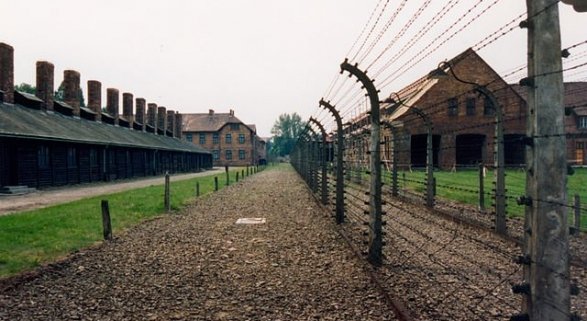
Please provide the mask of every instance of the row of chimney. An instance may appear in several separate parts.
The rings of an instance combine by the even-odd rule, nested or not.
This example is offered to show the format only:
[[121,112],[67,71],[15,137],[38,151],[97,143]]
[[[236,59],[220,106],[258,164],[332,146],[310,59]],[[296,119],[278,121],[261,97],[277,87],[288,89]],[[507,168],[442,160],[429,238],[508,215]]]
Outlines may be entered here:
[[[119,89],[107,88],[106,105],[106,114],[102,114],[102,85],[99,81],[91,80],[87,81],[88,95],[88,108],[92,113],[86,113],[87,109],[80,107],[80,73],[73,70],[65,70],[63,85],[63,102],[71,107],[73,117],[80,117],[112,124],[116,126],[122,126],[137,130],[153,132],[174,137],[181,138],[182,114],[153,103],[146,104],[146,100],[142,98],[133,99],[133,93],[122,93],[122,118],[119,114]],[[54,91],[54,65],[46,61],[37,61],[36,66],[36,96],[41,100],[40,107],[43,111],[53,112],[55,108]],[[0,42],[0,102],[14,103],[14,50],[12,46]],[[136,106],[136,113],[133,115],[133,102]]]

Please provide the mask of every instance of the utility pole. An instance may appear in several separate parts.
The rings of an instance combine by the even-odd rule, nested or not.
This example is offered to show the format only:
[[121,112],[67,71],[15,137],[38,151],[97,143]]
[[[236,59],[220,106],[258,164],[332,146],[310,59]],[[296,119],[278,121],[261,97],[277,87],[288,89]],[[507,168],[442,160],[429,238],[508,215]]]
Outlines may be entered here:
[[526,205],[524,244],[523,248],[524,256],[520,263],[524,264],[524,276],[525,284],[514,288],[514,292],[525,295],[524,300],[523,314],[515,317],[535,321],[560,320],[570,320],[569,251],[568,237],[569,232],[567,220],[566,201],[566,144],[564,132],[563,87],[558,1],[550,0],[527,0],[528,22],[528,77],[520,82],[528,87],[528,120],[526,144],[526,164],[527,168],[526,195],[520,198],[518,202]]

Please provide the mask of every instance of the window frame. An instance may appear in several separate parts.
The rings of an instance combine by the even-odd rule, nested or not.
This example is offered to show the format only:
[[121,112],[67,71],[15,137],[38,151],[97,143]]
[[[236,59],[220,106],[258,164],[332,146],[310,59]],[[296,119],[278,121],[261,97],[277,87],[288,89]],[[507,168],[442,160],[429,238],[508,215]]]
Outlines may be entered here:
[[186,141],[193,142],[193,134],[191,133],[186,133]]
[[465,106],[466,108],[466,115],[468,116],[472,116],[476,115],[476,98],[474,97],[470,97],[466,98]]
[[77,154],[78,156],[77,150],[75,147],[71,147],[71,146],[67,148],[67,158],[66,165],[67,163],[67,168],[77,168],[78,166],[77,161],[78,159]]
[[458,110],[458,103],[459,103],[457,98],[454,97],[447,100],[448,108],[448,116],[453,117],[458,116],[459,111]]
[[213,144],[219,144],[219,133],[213,133],[213,138],[212,136]]
[[47,169],[51,167],[50,164],[50,150],[48,146],[46,145],[39,145],[37,148],[37,167],[40,169]]
[[228,149],[229,150],[225,150],[225,160],[232,160],[232,150]]
[[226,135],[225,133],[225,143],[228,144],[232,144],[232,137],[231,133],[227,133]]
[[239,160],[245,160],[246,158],[246,151],[244,150],[239,150]]
[[199,144],[202,145],[206,144],[206,134],[204,133],[199,133]]
[[213,150],[212,152],[213,156],[213,160],[219,160],[220,158],[220,151],[218,150]]
[[238,141],[239,139],[239,144],[244,144],[246,140],[245,135],[246,134],[240,133],[239,136]]
[[493,103],[493,102],[489,97],[485,97],[484,100],[484,106],[483,115],[486,116],[495,116],[496,114],[496,107]]
[[580,116],[578,117],[577,128],[583,130],[587,129],[587,116]]

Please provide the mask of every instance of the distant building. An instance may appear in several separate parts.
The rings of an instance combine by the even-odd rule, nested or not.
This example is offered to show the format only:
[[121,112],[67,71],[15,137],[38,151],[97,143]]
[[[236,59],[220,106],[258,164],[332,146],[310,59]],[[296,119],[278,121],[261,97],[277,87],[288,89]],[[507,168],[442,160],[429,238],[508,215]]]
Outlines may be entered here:
[[211,108],[208,113],[202,113],[182,114],[183,119],[182,130],[182,137],[197,146],[206,149],[212,153],[214,166],[236,166],[255,165],[260,163],[262,156],[265,160],[265,155],[261,153],[259,149],[261,144],[256,134],[256,127],[253,125],[247,125],[235,116],[233,109],[226,113],[217,113]]

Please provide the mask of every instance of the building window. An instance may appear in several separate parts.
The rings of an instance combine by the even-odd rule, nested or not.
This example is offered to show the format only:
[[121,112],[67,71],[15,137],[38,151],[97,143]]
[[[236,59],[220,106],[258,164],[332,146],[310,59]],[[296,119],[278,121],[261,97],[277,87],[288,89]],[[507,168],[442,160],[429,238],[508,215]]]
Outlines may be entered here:
[[219,134],[217,133],[213,133],[213,144],[219,144]]
[[486,97],[484,100],[484,115],[489,116],[495,115],[495,107],[491,99],[490,99]]
[[90,156],[90,166],[94,167],[98,166],[98,154],[96,149],[90,149],[89,158]]
[[581,116],[580,118],[579,116],[578,128],[581,129],[587,129],[587,116]]
[[244,144],[245,142],[245,135],[243,134],[239,134],[239,142],[240,144]]
[[448,100],[448,115],[451,116],[457,116],[458,114],[458,99],[456,98],[452,98]]
[[225,143],[227,144],[231,144],[232,140],[232,138],[231,134],[226,134],[225,139]]
[[72,147],[69,147],[67,151],[67,164],[68,168],[76,168],[77,166],[77,155],[76,148]]
[[199,136],[199,143],[200,145],[204,145],[206,142],[206,134],[204,133],[200,133]]
[[472,97],[466,99],[466,114],[470,116],[475,115],[476,99]]
[[232,150],[226,150],[225,153],[225,159],[228,160],[232,160]]
[[186,140],[190,142],[194,141],[193,140],[193,138],[192,133],[187,133],[186,136]]
[[44,146],[39,146],[37,151],[38,153],[38,168],[42,169],[46,169],[50,167],[50,154],[49,149],[48,147],[43,145]]
[[232,124],[231,125],[231,130],[238,131],[239,129],[239,125],[238,123],[234,123]]
[[245,150],[239,150],[239,158],[240,160],[244,160],[246,155]]
[[215,160],[219,160],[219,150],[213,150],[213,159]]

